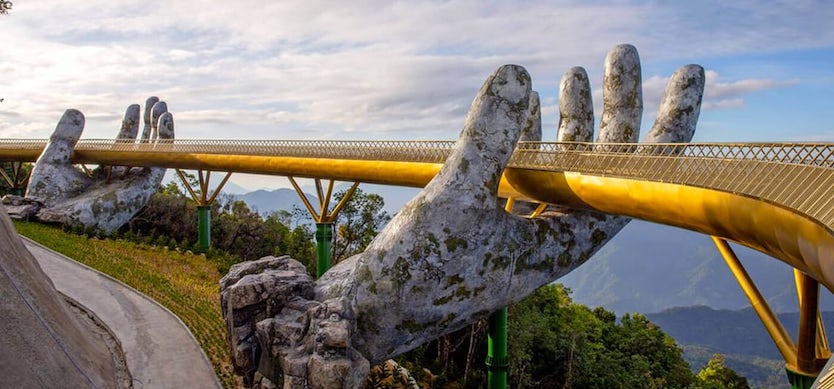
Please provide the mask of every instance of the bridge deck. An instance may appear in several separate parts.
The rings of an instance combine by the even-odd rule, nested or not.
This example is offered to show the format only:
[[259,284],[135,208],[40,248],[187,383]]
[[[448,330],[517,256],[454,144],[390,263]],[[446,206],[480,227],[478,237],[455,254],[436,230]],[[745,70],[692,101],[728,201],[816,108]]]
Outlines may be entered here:
[[[540,202],[587,208],[681,227],[733,240],[769,254],[807,273],[834,291],[834,143],[794,143],[614,144],[529,142],[519,144],[502,179],[499,194]],[[112,140],[81,140],[75,149],[74,162],[114,165],[149,166],[321,178],[421,187],[434,177],[453,148],[455,142],[437,141],[361,141],[177,140],[150,143],[121,142]],[[0,139],[0,161],[34,161],[46,144],[45,140]]]

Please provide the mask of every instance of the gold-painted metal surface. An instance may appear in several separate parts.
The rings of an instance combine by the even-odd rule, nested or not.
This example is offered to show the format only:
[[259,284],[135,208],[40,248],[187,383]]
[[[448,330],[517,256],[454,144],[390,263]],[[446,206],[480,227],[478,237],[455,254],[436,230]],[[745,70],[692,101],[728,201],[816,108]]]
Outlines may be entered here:
[[510,197],[506,199],[505,207],[505,211],[510,213],[512,212],[514,208],[515,200],[513,197]]
[[[820,312],[817,312],[816,323],[816,331],[815,354],[816,359],[824,361],[830,358],[831,353],[827,336],[824,323]],[[807,279],[809,277],[797,269],[793,269],[797,293],[798,305],[801,312],[804,302],[803,304],[804,289],[807,284]],[[816,282],[812,279],[810,280]]]
[[[513,155],[499,187],[499,196],[521,200],[587,208],[682,227],[733,240],[776,257],[810,275],[831,290],[834,286],[834,156],[834,143],[681,144],[521,143]],[[423,187],[434,177],[453,148],[454,142],[433,141],[411,142],[185,140],[177,139],[144,144],[110,140],[83,140],[76,146],[73,161],[126,166],[153,166],[280,175],[404,186]],[[47,141],[33,140],[0,140],[0,160],[34,160]]]
[[295,177],[288,176],[289,181],[301,199],[307,210],[316,223],[320,224],[325,223],[334,223],[338,215],[353,195],[358,187],[359,181],[354,182],[345,194],[331,211],[329,208],[330,201],[336,180],[330,180],[327,186],[326,192],[322,189],[321,180],[316,177],[315,182],[316,194],[318,199],[319,211],[315,209],[307,196],[296,182]]
[[212,192],[209,185],[212,171],[204,171],[200,169],[197,170],[197,176],[199,188],[199,193],[196,192],[181,169],[175,169],[178,176],[192,198],[198,206],[207,206],[212,204],[220,193],[232,174],[232,172],[227,172],[221,182]]
[[743,291],[748,298],[754,310],[757,314],[785,360],[789,366],[795,365],[797,359],[796,346],[788,333],[771,309],[738,259],[732,249],[726,241],[712,235],[712,239]]
[[543,213],[547,208],[549,204],[545,203],[540,203],[534,211],[527,217],[532,218],[533,218],[537,217]]
[[23,166],[24,162],[13,161],[9,163],[10,165],[11,175],[7,174],[4,167],[0,167],[0,176],[4,180],[8,187],[14,189],[21,188],[28,179],[28,175],[25,171]]
[[817,336],[818,331],[817,329],[819,314],[818,306],[819,304],[819,285],[816,280],[807,275],[798,271],[795,271],[796,284],[800,302],[799,307],[799,324],[797,340],[797,357],[796,366],[801,373],[816,375],[826,360],[818,361],[816,356]]

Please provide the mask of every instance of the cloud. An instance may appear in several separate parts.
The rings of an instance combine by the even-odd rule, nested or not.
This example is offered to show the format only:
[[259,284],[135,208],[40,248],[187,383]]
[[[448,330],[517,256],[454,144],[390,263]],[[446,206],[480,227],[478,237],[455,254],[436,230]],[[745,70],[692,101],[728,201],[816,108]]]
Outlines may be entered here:
[[[47,137],[62,111],[70,106],[83,110],[89,119],[85,136],[109,136],[118,125],[125,107],[154,93],[168,102],[178,124],[178,133],[194,137],[259,136],[256,130],[280,127],[336,137],[453,138],[459,131],[472,98],[488,74],[504,62],[526,65],[544,99],[555,95],[561,73],[573,65],[586,65],[593,81],[600,82],[602,61],[608,49],[619,42],[634,42],[645,61],[673,61],[681,64],[710,56],[834,45],[834,31],[827,27],[831,11],[802,2],[787,2],[763,8],[755,2],[697,4],[621,2],[616,3],[531,1],[523,3],[464,0],[413,2],[362,1],[333,3],[324,0],[273,2],[248,0],[231,3],[181,0],[158,7],[128,0],[50,1],[30,0],[15,6],[15,13],[4,19],[4,39],[14,45],[4,53],[0,89],[7,100],[1,107],[19,117],[6,116],[8,124],[0,127],[0,136],[23,133]],[[743,107],[744,95],[789,84],[764,78],[719,82],[716,74],[708,83],[704,108]],[[647,111],[654,112],[665,87],[666,76],[649,76],[643,85]],[[555,105],[544,105],[545,122],[554,122]],[[241,126],[235,133],[210,131],[231,124]],[[708,28],[695,20],[716,22],[717,28]],[[269,137],[278,131],[266,131],[260,136]]]

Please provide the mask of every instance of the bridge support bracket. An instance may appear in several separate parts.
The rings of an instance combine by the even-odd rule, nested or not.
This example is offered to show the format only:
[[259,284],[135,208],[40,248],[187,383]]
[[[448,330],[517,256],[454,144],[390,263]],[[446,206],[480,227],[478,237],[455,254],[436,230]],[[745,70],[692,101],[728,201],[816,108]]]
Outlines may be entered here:
[[316,223],[317,260],[316,273],[317,278],[322,276],[332,266],[332,246],[334,223],[338,215],[353,195],[360,182],[354,182],[350,188],[332,210],[329,207],[335,183],[335,180],[330,180],[325,191],[320,179],[315,179],[316,194],[318,199],[318,210],[317,212],[310,200],[297,183],[294,177],[289,176],[288,179],[299,196],[309,213]]
[[209,249],[211,240],[210,230],[211,222],[211,205],[201,205],[197,207],[198,225],[198,247],[201,252],[205,252]]
[[10,164],[11,175],[7,174],[5,168],[0,168],[0,176],[9,188],[12,195],[20,196],[24,196],[25,192],[25,188],[32,170],[30,168],[28,172],[24,167],[24,162],[11,161]]
[[317,278],[321,277],[331,267],[333,230],[333,223],[316,223],[316,232],[315,236],[317,244],[317,252],[316,275]]
[[209,185],[212,171],[197,170],[199,188],[195,189],[189,180],[187,175],[181,169],[176,169],[177,174],[188,192],[197,205],[198,227],[198,238],[197,242],[198,250],[205,253],[210,247],[211,243],[210,235],[211,221],[211,206],[230,177],[232,173],[228,171],[220,183],[215,189],[211,194]]
[[790,385],[791,385],[791,389],[811,389],[816,377],[815,375],[809,375],[805,374],[795,371],[789,367],[786,367],[786,371]]

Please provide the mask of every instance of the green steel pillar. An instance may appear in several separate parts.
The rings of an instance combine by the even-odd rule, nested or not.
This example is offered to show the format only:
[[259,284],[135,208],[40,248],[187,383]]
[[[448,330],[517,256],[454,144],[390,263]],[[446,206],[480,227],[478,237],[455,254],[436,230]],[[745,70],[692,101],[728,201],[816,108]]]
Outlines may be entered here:
[[210,246],[211,208],[210,205],[197,206],[198,224],[198,249],[204,252],[207,251]]
[[316,223],[317,229],[316,228],[317,256],[317,266],[316,268],[317,278],[322,276],[331,266],[331,261],[332,253],[331,248],[333,233],[333,223]]
[[794,371],[789,368],[786,368],[788,379],[792,389],[810,389],[815,381],[816,377],[804,374]]
[[508,361],[507,330],[507,308],[503,308],[491,315],[488,336],[488,352],[486,362],[488,373],[488,389],[507,389]]

